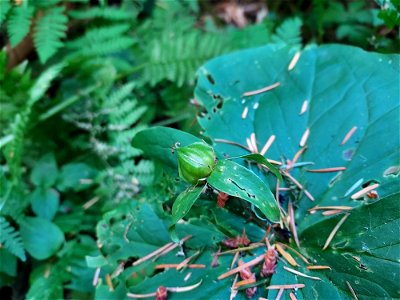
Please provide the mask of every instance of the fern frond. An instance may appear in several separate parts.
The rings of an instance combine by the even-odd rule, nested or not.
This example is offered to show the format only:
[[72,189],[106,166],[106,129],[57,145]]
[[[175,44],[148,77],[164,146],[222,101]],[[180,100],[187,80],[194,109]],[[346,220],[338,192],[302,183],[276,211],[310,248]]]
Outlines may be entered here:
[[80,20],[84,20],[96,18],[100,18],[113,21],[128,20],[134,18],[132,12],[113,7],[95,7],[85,10],[74,10],[69,12],[69,14],[72,18]]
[[84,36],[77,39],[67,44],[67,47],[73,51],[72,58],[79,56],[99,56],[106,55],[125,50],[132,46],[134,42],[133,38],[127,36],[126,32],[130,28],[130,24],[120,24],[122,25],[105,26],[98,28],[92,29],[86,32]]
[[21,237],[18,231],[14,231],[16,230],[11,225],[4,217],[0,217],[0,244],[11,253],[19,258],[23,261],[25,261],[26,257],[23,242]]
[[[8,20],[7,28],[10,41],[12,47],[14,47],[29,33],[31,22],[31,20],[34,10],[32,7],[26,6],[20,5],[22,6],[16,6],[12,8],[11,14]],[[6,2],[8,1],[3,1]]]
[[301,28],[303,23],[301,19],[296,17],[295,18],[291,18],[287,19],[276,29],[276,33],[272,36],[272,41],[275,43],[283,44],[291,46],[301,46],[302,42],[301,32]]
[[35,27],[34,34],[34,44],[39,56],[41,63],[44,63],[57,52],[57,50],[65,44],[60,40],[65,37],[67,28],[68,19],[64,12],[64,7],[55,7],[48,10],[44,16],[39,19]]
[[223,38],[215,34],[207,33],[202,34],[200,31],[189,31],[191,32],[181,33],[168,32],[153,40],[150,52],[149,63],[145,68],[143,80],[150,83],[153,86],[159,82],[166,79],[173,81],[179,86],[182,86],[185,82],[194,83],[194,75],[198,67],[207,60],[215,56],[230,50],[226,45]]
[[10,2],[8,1],[0,1],[0,26],[1,26],[5,19],[7,14],[11,7]]

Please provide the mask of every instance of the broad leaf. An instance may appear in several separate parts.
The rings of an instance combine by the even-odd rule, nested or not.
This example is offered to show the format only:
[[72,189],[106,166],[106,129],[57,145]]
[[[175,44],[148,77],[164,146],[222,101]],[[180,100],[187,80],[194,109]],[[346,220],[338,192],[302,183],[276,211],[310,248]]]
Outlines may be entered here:
[[36,188],[30,196],[31,206],[33,211],[36,215],[40,217],[51,221],[54,217],[58,209],[59,205],[59,195],[57,191],[53,189]]
[[220,160],[207,180],[207,183],[216,189],[225,193],[245,200],[253,204],[262,211],[265,216],[272,222],[279,222],[279,208],[276,201],[269,188],[265,183],[250,170],[236,163],[229,160]]
[[50,153],[41,158],[39,161],[37,161],[32,170],[30,177],[31,180],[35,185],[45,187],[51,187],[57,181],[58,171],[57,164],[55,159],[54,154]]
[[[289,66],[297,50],[279,46],[267,46],[226,55],[211,61],[200,69],[196,97],[209,113],[199,120],[207,135],[214,141],[216,151],[238,156],[249,153],[237,144],[245,146],[251,135],[255,135],[257,148],[261,150],[272,135],[276,137],[265,156],[273,160],[293,159],[304,144],[308,148],[298,157],[297,163],[312,163],[312,166],[292,168],[291,173],[315,198],[314,204],[303,192],[294,194],[295,215],[302,249],[320,264],[330,265],[332,269],[322,282],[314,283],[303,290],[304,298],[326,297],[334,298],[351,296],[347,281],[360,297],[399,297],[394,287],[398,279],[398,215],[394,216],[393,199],[400,183],[398,170],[400,163],[398,148],[399,140],[395,133],[398,129],[399,103],[399,56],[370,53],[353,47],[333,45],[319,47],[312,45],[302,50],[297,64]],[[331,217],[319,213],[309,214],[308,210],[315,205],[324,206],[332,205],[360,207],[352,211],[328,248],[322,251],[326,239],[343,215]],[[351,199],[351,195],[372,182],[378,182],[380,186],[376,190],[380,198],[377,203],[363,206],[363,201]],[[335,168],[344,167],[344,172],[308,173],[307,169]],[[359,257],[370,271],[364,271],[354,266],[355,259],[351,256]],[[262,92],[253,92],[274,84],[275,88]],[[292,182],[285,176],[286,186],[293,186]],[[372,284],[372,276],[377,278],[378,284]],[[280,277],[279,272],[274,276]]]
[[35,258],[39,260],[46,259],[53,255],[60,247],[64,241],[64,235],[60,229],[55,225],[47,220],[36,217],[26,217],[22,222],[20,230],[23,242],[27,251]]

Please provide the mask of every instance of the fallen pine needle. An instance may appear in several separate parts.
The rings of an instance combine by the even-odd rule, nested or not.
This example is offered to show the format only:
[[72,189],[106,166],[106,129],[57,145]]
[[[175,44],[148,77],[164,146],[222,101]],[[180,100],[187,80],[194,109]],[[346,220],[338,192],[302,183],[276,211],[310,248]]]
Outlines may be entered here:
[[297,300],[296,295],[295,297],[294,293],[290,292],[289,296],[291,300]]
[[339,229],[342,224],[343,224],[350,214],[351,213],[346,213],[342,218],[337,224],[329,235],[324,246],[322,250],[328,249],[327,248],[335,235]]
[[356,295],[354,290],[348,281],[346,281],[346,283],[352,295],[355,300],[359,300],[358,299],[357,295]]
[[329,266],[316,265],[312,266],[307,266],[307,269],[312,270],[320,270],[331,269],[331,267]]
[[[160,269],[173,268],[177,269],[180,264],[160,264],[153,267],[156,269]],[[206,265],[202,264],[188,264],[184,267],[191,269],[195,269],[206,268]]]
[[313,201],[315,200],[313,196],[297,181],[294,177],[287,172],[283,171],[283,175],[287,176],[297,187],[301,189],[310,200]]
[[290,265],[294,266],[298,266],[297,262],[295,261],[293,257],[280,246],[280,244],[276,243],[275,246],[276,246],[276,250],[288,261]]
[[185,277],[184,279],[185,283],[188,279],[189,281],[190,276],[191,278],[192,272],[189,272]]
[[238,292],[238,291],[235,287],[239,274],[236,274],[235,278],[230,289],[231,291],[230,296],[230,300],[233,300],[236,296]]
[[307,111],[308,105],[308,100],[305,100],[303,103],[299,114],[301,115],[305,113]]
[[216,138],[216,139],[213,140],[217,143],[221,143],[233,145],[239,147],[248,151],[251,152],[249,148],[239,143],[232,141],[229,140]]
[[247,96],[251,96],[259,94],[273,89],[279,86],[280,84],[280,82],[278,82],[276,83],[271,85],[254,91],[245,92],[242,96],[243,97]]
[[323,212],[322,211],[322,215],[327,216],[338,214],[343,212],[343,210],[342,210],[336,209],[338,210],[327,210]]
[[246,119],[248,112],[248,106],[245,106],[243,110],[242,115],[241,114],[242,119]]
[[316,206],[308,210],[311,212],[311,211],[322,210],[346,210],[346,211],[354,209],[352,208],[354,207],[346,206]]
[[258,248],[265,245],[264,243],[253,243],[246,247],[239,248],[225,251],[223,252],[217,253],[218,256],[228,254],[232,254],[238,252],[250,250]]
[[84,204],[82,206],[84,210],[86,210],[93,206],[96,203],[100,200],[100,197],[95,197],[91,199]]
[[106,274],[106,283],[109,288],[110,291],[114,291],[114,288],[112,283],[111,276],[108,274]]
[[264,259],[265,254],[262,254],[254,259],[240,266],[225,273],[220,275],[217,280],[221,280],[226,278],[248,267],[251,267],[258,264],[259,263]]
[[141,294],[127,293],[127,297],[132,298],[147,298],[154,297],[156,296],[156,292],[152,292],[154,293]]
[[181,239],[179,243],[171,243],[174,244],[169,247],[169,248],[167,247],[166,249],[159,253],[157,255],[153,260],[154,261],[158,258],[168,253],[178,247],[180,243],[183,243],[190,239],[192,236],[193,235],[189,235]]
[[250,138],[250,140],[252,144],[253,148],[255,151],[255,153],[259,153],[258,148],[256,142],[256,137],[255,133],[251,133]]
[[299,142],[300,147],[304,147],[305,146],[308,139],[310,133],[310,129],[308,127],[303,134],[302,139],[301,137],[300,144]]
[[236,252],[232,260],[230,267],[230,269],[232,269],[236,262],[239,257],[239,252]]
[[362,197],[369,192],[379,187],[379,184],[375,184],[368,186],[357,192],[351,196],[351,199],[355,200]]
[[306,196],[312,201],[316,200],[314,198],[308,190],[304,189],[303,191]]
[[249,148],[251,153],[256,153],[256,152],[250,139],[251,138],[246,138],[246,143],[248,147]]
[[357,130],[357,126],[355,126],[350,129],[350,130],[345,136],[340,145],[344,145],[351,137],[356,131]]
[[282,247],[289,249],[292,251],[303,260],[306,264],[310,264],[310,263],[304,255],[302,255],[302,254],[291,247],[285,244],[279,243]]
[[362,177],[361,179],[360,179],[347,190],[344,196],[345,197],[349,196],[357,187],[358,189],[358,186],[360,186],[364,180]]
[[92,285],[95,286],[97,285],[101,269],[99,266],[98,269],[97,267],[93,278]]
[[258,300],[269,300],[267,298],[259,297]]
[[287,270],[287,271],[297,275],[300,276],[311,279],[316,280],[321,280],[321,278],[307,275],[298,271],[285,266],[284,265],[284,269]]
[[291,71],[296,65],[299,59],[301,54],[300,52],[296,52],[289,64],[288,69],[288,71]]
[[242,286],[255,283],[256,282],[254,278],[250,278],[248,279],[242,280],[236,283],[234,287],[235,289],[241,286]]
[[[166,287],[166,290],[170,292],[174,292],[178,293],[190,291],[196,288],[201,285],[202,281],[201,279],[199,282],[193,285],[184,287]],[[127,293],[127,296],[130,298],[147,298],[156,296],[156,292],[152,292],[154,293],[142,294]]]
[[275,140],[276,136],[275,135],[271,135],[265,144],[260,153],[260,154],[264,156],[265,154],[271,146],[272,144]]
[[346,167],[334,167],[330,168],[316,169],[306,170],[307,172],[318,173],[325,173],[332,172],[345,171],[346,169]]
[[176,269],[179,270],[186,266],[193,258],[199,254],[200,254],[200,251],[198,251],[191,256],[182,261],[177,267]]
[[303,288],[306,286],[303,284],[286,284],[284,285],[271,285],[265,288],[269,290],[280,289],[294,289]]
[[278,292],[276,297],[275,300],[280,300],[281,296],[282,297],[284,291],[285,290],[281,288],[280,290],[279,288],[279,292]]
[[290,163],[290,167],[289,165],[288,170],[292,169],[294,165],[295,163],[296,165],[296,163],[299,158],[304,152],[307,148],[308,147],[302,147],[295,155]]
[[300,243],[298,237],[297,230],[295,222],[294,212],[293,207],[291,202],[289,202],[288,207],[288,213],[290,217],[289,225],[291,228],[296,245],[300,248]]

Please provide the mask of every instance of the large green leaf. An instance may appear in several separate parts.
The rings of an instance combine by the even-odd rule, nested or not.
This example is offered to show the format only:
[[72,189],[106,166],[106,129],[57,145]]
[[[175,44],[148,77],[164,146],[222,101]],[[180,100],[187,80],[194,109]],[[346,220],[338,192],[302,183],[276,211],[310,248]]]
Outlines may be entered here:
[[[311,45],[302,50],[297,64],[289,71],[288,67],[297,50],[279,46],[268,46],[239,52],[214,59],[199,70],[196,97],[205,107],[207,114],[199,120],[207,135],[214,141],[216,151],[237,156],[250,153],[242,147],[220,141],[223,139],[246,146],[246,140],[254,133],[256,137],[258,149],[262,149],[267,140],[273,135],[277,137],[265,156],[273,160],[292,159],[301,148],[300,142],[308,128],[307,148],[297,162],[310,162],[314,164],[311,169],[346,167],[345,171],[338,173],[312,173],[306,171],[306,167],[294,168],[290,173],[316,198],[314,203],[303,194],[294,195],[295,213],[302,249],[319,264],[327,264],[333,268],[323,277],[323,283],[313,283],[303,290],[305,299],[323,295],[335,298],[351,296],[346,281],[350,283],[359,297],[398,297],[395,285],[398,279],[399,261],[398,216],[394,198],[398,199],[399,173],[400,158],[398,150],[399,140],[399,56],[369,53],[357,48],[337,45],[317,46]],[[343,205],[355,207],[334,238],[330,247],[322,252],[325,241],[342,216],[324,216],[319,213],[309,214],[307,210],[316,205]],[[377,189],[380,199],[377,203],[364,206],[364,202],[351,199],[351,195],[372,181],[380,183]],[[277,83],[281,84],[271,90],[248,96],[243,94]],[[356,266],[353,256],[359,257],[369,270],[364,271]],[[341,143],[353,127],[358,128],[346,143]],[[306,99],[308,104],[307,110],[301,113]],[[378,284],[370,282],[376,275]],[[279,279],[282,274],[278,272],[275,278]],[[243,113],[247,106],[248,114]]]

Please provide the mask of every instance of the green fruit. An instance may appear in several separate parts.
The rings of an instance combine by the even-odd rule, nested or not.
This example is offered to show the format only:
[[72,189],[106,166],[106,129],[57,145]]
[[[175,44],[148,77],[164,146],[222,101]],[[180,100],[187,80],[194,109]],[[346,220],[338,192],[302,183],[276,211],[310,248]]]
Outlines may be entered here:
[[206,179],[211,173],[215,165],[216,157],[213,148],[207,144],[203,142],[197,142],[188,146],[177,149],[178,158],[178,162],[179,176],[186,181],[192,184],[197,184],[199,180]]

